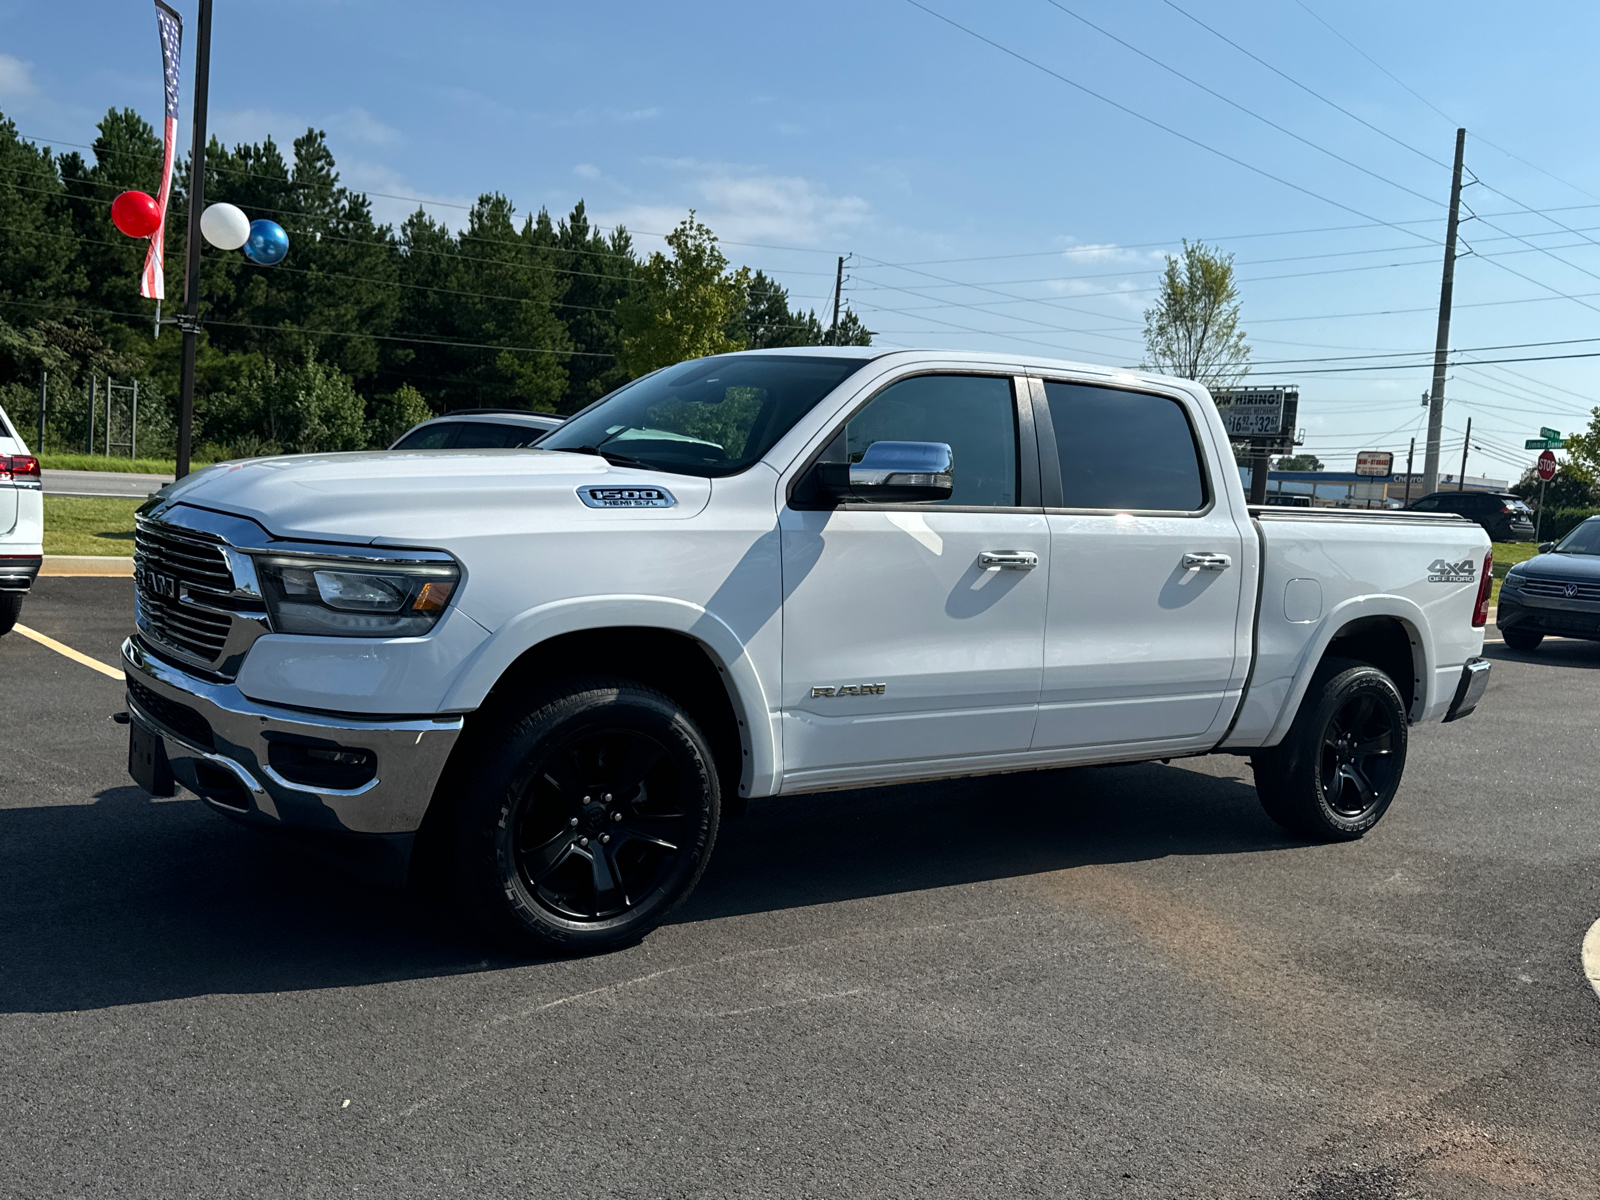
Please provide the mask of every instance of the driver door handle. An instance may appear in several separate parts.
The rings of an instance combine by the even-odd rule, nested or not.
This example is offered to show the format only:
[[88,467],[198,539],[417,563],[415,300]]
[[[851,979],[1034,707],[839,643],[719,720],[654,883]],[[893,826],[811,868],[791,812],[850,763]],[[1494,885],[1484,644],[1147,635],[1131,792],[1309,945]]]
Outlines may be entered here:
[[995,568],[1011,570],[1028,571],[1038,567],[1038,555],[1032,552],[1004,550],[1006,551],[982,551],[978,557],[979,565],[985,568]]
[[1182,564],[1185,569],[1194,569],[1216,571],[1226,570],[1230,567],[1232,561],[1230,555],[1219,553],[1185,553],[1182,559]]

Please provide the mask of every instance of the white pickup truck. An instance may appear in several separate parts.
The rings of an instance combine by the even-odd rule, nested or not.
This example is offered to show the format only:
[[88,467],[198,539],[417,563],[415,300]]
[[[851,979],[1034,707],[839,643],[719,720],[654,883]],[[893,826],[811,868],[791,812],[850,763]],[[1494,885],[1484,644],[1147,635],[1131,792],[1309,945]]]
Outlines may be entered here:
[[529,947],[592,951],[638,938],[666,918],[700,878],[723,817],[753,798],[893,782],[1215,753],[1250,755],[1265,810],[1289,831],[1312,840],[1358,838],[1384,814],[1401,782],[1410,725],[1466,716],[1488,684],[1482,645],[1491,576],[1487,535],[1460,516],[1248,508],[1224,429],[1205,389],[1181,380],[1024,357],[830,348],[741,353],[679,363],[613,392],[527,449],[305,456],[220,464],[168,487],[139,511],[135,634],[124,643],[132,777],[158,795],[180,782],[218,810],[248,822],[335,835],[346,845],[446,883],[476,917]]

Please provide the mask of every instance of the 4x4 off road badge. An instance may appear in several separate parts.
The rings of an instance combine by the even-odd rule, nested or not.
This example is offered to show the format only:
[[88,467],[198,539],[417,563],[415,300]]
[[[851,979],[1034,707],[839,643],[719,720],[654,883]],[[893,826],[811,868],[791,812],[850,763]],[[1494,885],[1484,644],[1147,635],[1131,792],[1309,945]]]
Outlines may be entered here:
[[1443,559],[1437,559],[1428,566],[1428,583],[1470,583],[1476,580],[1477,563],[1470,558],[1459,562],[1449,562]]

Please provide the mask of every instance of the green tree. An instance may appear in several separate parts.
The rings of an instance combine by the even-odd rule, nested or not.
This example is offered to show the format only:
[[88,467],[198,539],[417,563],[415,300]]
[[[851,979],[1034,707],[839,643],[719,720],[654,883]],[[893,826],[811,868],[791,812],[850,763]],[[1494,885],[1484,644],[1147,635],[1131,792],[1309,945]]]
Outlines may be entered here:
[[1280,457],[1273,465],[1273,469],[1284,471],[1320,471],[1324,469],[1324,464],[1313,454],[1305,453]]
[[436,415],[420,392],[408,384],[404,384],[393,393],[374,402],[371,415],[366,423],[365,440],[370,448],[379,449],[388,447],[403,433],[415,425]]
[[77,247],[70,220],[66,194],[58,174],[56,161],[48,148],[41,149],[19,138],[12,122],[0,114],[0,300],[11,301],[2,312],[13,321],[26,322],[43,315],[83,288],[84,276],[76,261]]
[[640,288],[622,305],[619,316],[622,334],[621,365],[635,378],[664,366],[697,357],[743,349],[746,344],[741,336],[730,336],[728,326],[745,307],[751,277],[746,267],[730,273],[728,261],[719,248],[714,233],[691,212],[666,239],[672,258],[655,251],[641,271]]
[[550,269],[561,274],[567,283],[555,311],[566,328],[572,352],[565,360],[567,387],[556,411],[572,413],[627,382],[630,376],[620,363],[621,337],[618,309],[638,285],[639,265],[628,231],[618,225],[607,238],[591,227],[582,200],[555,229]]
[[1181,258],[1168,255],[1156,304],[1145,312],[1146,368],[1197,381],[1212,389],[1237,386],[1248,372],[1250,349],[1238,325],[1240,308],[1231,255],[1222,255],[1199,243],[1184,241]]

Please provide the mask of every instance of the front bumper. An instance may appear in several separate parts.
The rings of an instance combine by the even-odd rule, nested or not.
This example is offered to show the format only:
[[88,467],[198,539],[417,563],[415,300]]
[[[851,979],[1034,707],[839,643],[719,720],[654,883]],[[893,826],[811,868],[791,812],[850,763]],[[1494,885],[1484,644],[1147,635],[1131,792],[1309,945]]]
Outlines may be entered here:
[[[259,704],[246,698],[235,685],[206,681],[153,656],[133,637],[121,646],[129,719],[160,739],[172,777],[226,814],[263,825],[366,834],[403,834],[419,828],[437,781],[464,725],[462,716],[354,719]],[[370,777],[354,787],[334,787],[293,780],[272,765],[273,742],[370,754],[375,765]]]
[[0,554],[0,591],[19,591],[26,592],[30,589],[42,566],[42,555],[22,555]]
[[1600,641],[1600,603],[1583,600],[1569,600],[1546,597],[1525,597],[1520,591],[1508,594],[1503,585],[1496,613],[1496,625],[1502,630],[1521,628],[1531,632]]
[[1450,707],[1442,721],[1448,722],[1460,719],[1470,714],[1475,708],[1488,686],[1491,667],[1490,661],[1480,656],[1467,660],[1462,669],[1462,674]]

